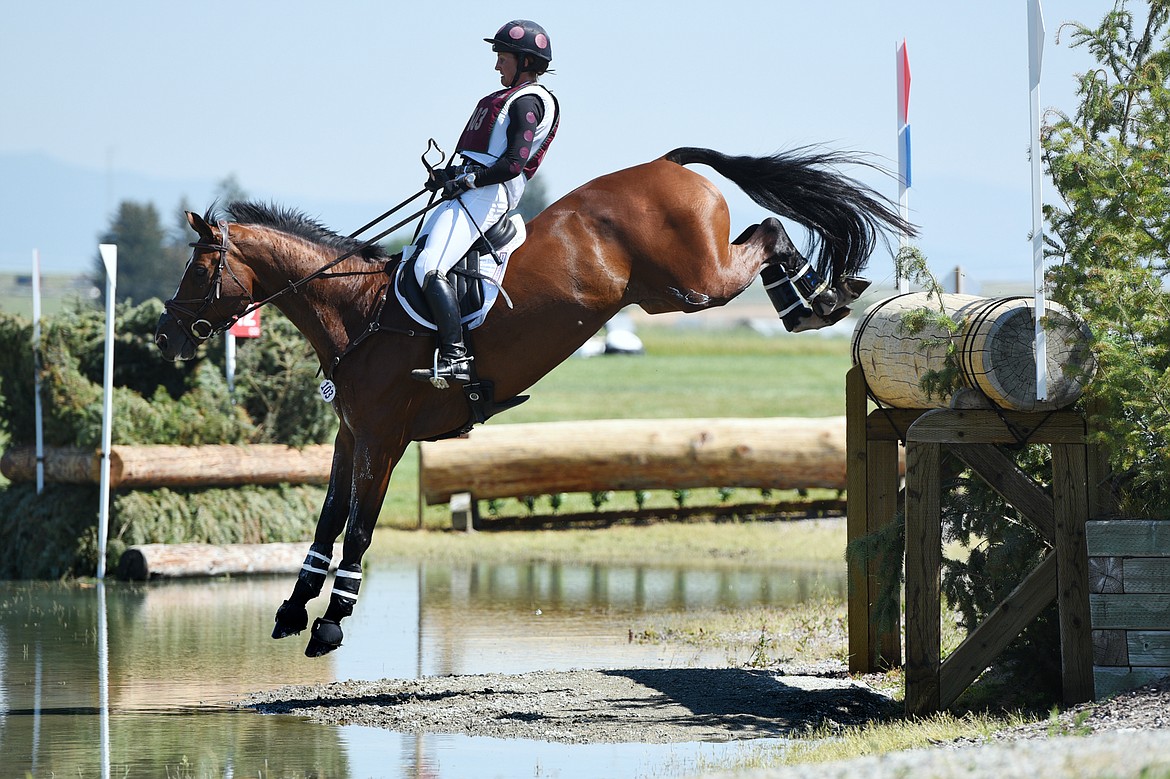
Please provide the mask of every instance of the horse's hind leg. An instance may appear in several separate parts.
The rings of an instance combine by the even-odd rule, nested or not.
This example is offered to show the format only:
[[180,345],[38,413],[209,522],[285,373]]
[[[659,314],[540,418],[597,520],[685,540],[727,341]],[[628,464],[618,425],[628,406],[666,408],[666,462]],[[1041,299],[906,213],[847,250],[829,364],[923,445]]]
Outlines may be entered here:
[[823,280],[806,258],[796,248],[778,219],[769,218],[744,234],[736,243],[743,245],[753,244],[767,254],[760,274],[769,298],[788,331],[797,332],[824,327],[838,322],[850,313],[847,304],[856,298],[868,283],[857,285],[858,280],[843,278],[834,282]]
[[373,531],[381,509],[392,469],[406,448],[404,444],[393,450],[380,441],[358,441],[354,447],[354,459],[362,465],[353,471],[349,517],[344,543],[342,558],[335,574],[333,588],[325,615],[314,621],[310,638],[305,651],[306,656],[316,657],[329,653],[342,645],[343,633],[340,623],[346,617],[350,616],[357,601],[362,579],[362,559],[372,540]]
[[307,602],[319,596],[323,588],[332,558],[334,542],[344,529],[349,510],[348,502],[349,490],[352,479],[353,447],[352,437],[343,426],[336,436],[330,482],[316,528],[314,540],[299,573],[292,595],[277,610],[272,637],[278,639],[302,632],[308,626]]

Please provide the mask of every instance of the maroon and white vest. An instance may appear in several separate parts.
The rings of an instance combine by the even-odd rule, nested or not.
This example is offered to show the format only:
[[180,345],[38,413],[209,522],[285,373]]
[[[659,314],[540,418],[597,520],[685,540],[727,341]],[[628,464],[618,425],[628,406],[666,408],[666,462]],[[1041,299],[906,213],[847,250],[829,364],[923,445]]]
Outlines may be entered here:
[[526,84],[492,93],[480,100],[456,145],[456,151],[466,158],[490,167],[507,149],[508,111],[512,102],[523,95],[536,95],[544,105],[544,115],[536,130],[529,146],[530,152],[522,172],[528,180],[533,177],[555,135],[559,121],[559,109],[556,99],[548,89],[538,84]]

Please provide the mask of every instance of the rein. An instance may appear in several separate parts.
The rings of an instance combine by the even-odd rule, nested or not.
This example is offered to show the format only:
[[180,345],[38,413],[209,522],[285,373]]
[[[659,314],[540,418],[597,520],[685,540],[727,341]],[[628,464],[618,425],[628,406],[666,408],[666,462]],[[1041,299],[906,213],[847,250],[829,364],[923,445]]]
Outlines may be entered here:
[[[214,274],[212,288],[202,300],[202,304],[196,311],[184,305],[192,301],[167,300],[164,306],[181,324],[182,320],[175,312],[194,318],[199,317],[208,306],[222,295],[222,278],[225,270],[246,294],[249,305],[242,311],[218,326],[213,326],[207,319],[198,318],[186,329],[192,337],[202,342],[229,330],[238,320],[289,293],[298,293],[300,288],[318,278],[336,278],[385,272],[385,269],[331,274],[327,272],[343,261],[352,257],[429,211],[444,201],[432,198],[427,205],[324,265],[301,279],[288,281],[288,285],[264,299],[256,301],[231,268],[227,261],[230,250],[228,221],[217,220],[220,231],[220,244],[198,241],[188,244],[193,248],[219,252],[219,261]],[[402,209],[427,191],[425,187],[347,236],[354,238]],[[428,145],[421,158],[424,165],[433,177],[435,168],[446,156],[433,139],[429,139]],[[433,166],[425,157],[433,148],[439,152],[440,158]]]

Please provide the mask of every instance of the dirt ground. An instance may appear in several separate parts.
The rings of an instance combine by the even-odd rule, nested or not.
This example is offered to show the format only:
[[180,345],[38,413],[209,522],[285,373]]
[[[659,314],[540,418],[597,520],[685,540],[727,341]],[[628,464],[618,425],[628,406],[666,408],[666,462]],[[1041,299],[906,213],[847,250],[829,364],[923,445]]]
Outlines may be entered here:
[[[405,733],[439,733],[529,739],[568,743],[717,741],[792,736],[823,725],[840,728],[899,715],[902,708],[886,694],[848,676],[841,664],[828,663],[818,666],[785,666],[766,669],[716,668],[629,669],[452,676],[365,682],[337,682],[314,686],[291,686],[251,696],[240,704],[263,712],[304,716],[323,723],[374,726]],[[995,740],[1033,739],[1065,734],[1127,730],[1170,729],[1170,678],[1107,701],[1072,708],[1055,721],[1004,731]]]
[[369,682],[338,682],[315,686],[291,686],[251,696],[241,704],[266,713],[294,714],[324,723],[374,726],[407,733],[440,733],[572,743],[721,741],[792,735],[826,723],[848,726],[891,714],[896,708],[888,696],[848,677],[841,668],[792,668],[786,669],[696,668],[595,670],[431,677],[414,680],[385,680]]

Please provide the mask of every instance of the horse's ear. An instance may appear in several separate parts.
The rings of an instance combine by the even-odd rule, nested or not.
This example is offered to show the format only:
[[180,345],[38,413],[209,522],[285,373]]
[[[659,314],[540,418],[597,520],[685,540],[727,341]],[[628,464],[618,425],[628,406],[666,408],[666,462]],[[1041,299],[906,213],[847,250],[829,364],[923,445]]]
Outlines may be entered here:
[[214,242],[216,240],[213,230],[203,217],[194,212],[186,211],[186,216],[189,224],[198,234],[204,241]]

